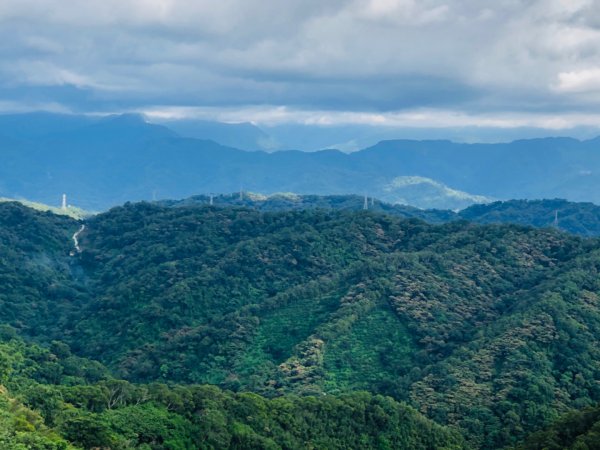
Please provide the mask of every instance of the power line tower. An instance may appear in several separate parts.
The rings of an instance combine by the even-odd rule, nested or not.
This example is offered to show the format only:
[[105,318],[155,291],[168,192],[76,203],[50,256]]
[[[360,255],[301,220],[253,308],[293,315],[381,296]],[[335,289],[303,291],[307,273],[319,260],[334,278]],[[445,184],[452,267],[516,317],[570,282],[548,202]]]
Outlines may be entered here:
[[363,210],[368,210],[368,197],[365,193],[364,199]]
[[558,228],[558,210],[555,210],[555,218],[554,216],[553,226],[556,228]]
[[209,205],[212,206],[213,206],[214,202],[214,196],[215,195],[211,194],[209,196]]

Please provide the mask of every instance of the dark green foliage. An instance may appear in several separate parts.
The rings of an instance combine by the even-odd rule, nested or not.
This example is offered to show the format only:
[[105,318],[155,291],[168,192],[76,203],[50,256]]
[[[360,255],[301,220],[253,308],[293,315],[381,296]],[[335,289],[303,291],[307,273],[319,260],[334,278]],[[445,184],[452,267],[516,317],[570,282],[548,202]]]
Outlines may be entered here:
[[461,218],[479,223],[510,223],[535,226],[536,227],[551,227],[555,226],[564,231],[583,236],[600,236],[600,207],[592,203],[575,203],[564,200],[556,199],[554,200],[514,200],[483,205],[474,205],[459,212]]
[[[287,442],[284,434],[271,435],[263,430],[286,426],[269,421],[253,423],[246,412],[237,414],[238,403],[251,402],[257,410],[275,411],[280,397],[292,402],[298,414],[318,398],[318,408],[342,409],[348,391],[368,390],[404,401],[438,423],[458,427],[474,448],[497,448],[516,444],[526,435],[545,426],[566,411],[600,403],[600,243],[548,229],[540,230],[514,225],[479,226],[460,221],[439,225],[368,212],[311,210],[265,213],[242,208],[188,207],[172,208],[148,204],[129,204],[88,220],[81,238],[82,253],[69,257],[70,237],[79,225],[73,221],[25,211],[19,228],[0,227],[0,232],[17,242],[28,243],[27,230],[49,221],[39,232],[50,234],[32,247],[3,244],[10,257],[1,278],[0,290],[7,279],[14,288],[4,290],[1,321],[51,348],[22,360],[27,380],[38,385],[55,386],[59,396],[18,386],[17,392],[28,397],[26,404],[43,413],[47,426],[54,427],[75,442],[77,433],[118,444],[119,436],[133,436],[127,418],[138,428],[155,420],[164,444],[168,430],[202,430],[182,437],[177,445],[194,445],[195,436],[206,436],[215,448],[267,448]],[[214,384],[235,392],[253,391],[268,398],[212,391],[223,402],[205,417],[215,423],[207,428],[187,413],[191,392],[134,385],[128,383]],[[348,436],[353,446],[396,447],[395,441],[375,441],[368,421],[353,423],[364,437],[335,423],[330,434],[314,436],[315,448],[336,448],[338,436]],[[290,442],[309,442],[309,431],[317,428],[309,419],[298,427]],[[0,376],[9,381],[15,369],[8,353],[0,354]],[[22,265],[36,251],[45,254],[57,266]],[[102,366],[81,356],[99,360],[129,382],[112,380]],[[159,441],[148,428],[138,438],[140,445]],[[0,334],[11,340],[17,332],[5,327]],[[61,401],[75,409],[61,412]],[[122,415],[111,411],[133,407]],[[180,418],[168,415],[180,407]],[[30,291],[22,290],[31,283],[38,287]]]
[[[208,386],[167,386],[163,384],[137,385],[107,377],[99,381],[86,377],[74,377],[65,375],[73,357],[65,351],[57,353],[13,338],[0,344],[6,383],[13,397],[0,385],[0,448],[14,450],[56,450],[109,448],[116,450],[136,449],[145,450],[244,449],[368,448],[389,449],[461,449],[465,447],[460,434],[430,422],[413,409],[392,399],[363,392],[335,396],[304,397],[286,396],[270,400],[250,393],[236,394]],[[40,373],[51,363],[57,366],[59,375],[51,382],[39,382],[33,374]],[[78,359],[80,365],[91,365],[89,361]],[[60,346],[56,342],[51,348],[56,351]]]
[[[242,207],[255,209],[264,212],[311,210],[317,209],[326,210],[351,211],[360,211],[364,209],[365,197],[356,195],[312,195],[274,194],[267,197],[244,192],[241,199],[239,193],[228,195],[212,196],[213,206]],[[368,211],[384,213],[405,218],[418,218],[433,223],[441,223],[458,219],[457,213],[449,210],[421,209],[409,205],[387,203],[370,197],[366,199]],[[205,206],[210,204],[211,197],[206,195],[198,195],[181,200],[163,200],[154,203],[162,206],[179,207]]]
[[1,203],[0,209],[0,323],[8,323],[19,330],[29,335],[39,335],[48,338],[69,321],[69,314],[82,298],[81,288],[73,280],[73,275],[69,253],[72,248],[70,240],[73,233],[78,227],[77,222],[69,218],[48,213],[40,213],[16,203]]
[[[513,200],[474,205],[457,212],[449,210],[421,209],[405,205],[392,204],[373,199],[368,199],[368,211],[388,214],[404,218],[418,218],[434,224],[463,220],[481,224],[502,223],[525,225],[541,228],[556,227],[561,230],[577,235],[586,236],[600,236],[600,206],[583,202],[578,203],[560,199],[546,200]],[[248,207],[265,212],[315,209],[349,211],[361,211],[364,206],[364,197],[353,195],[332,195],[328,196],[279,194],[266,197],[247,194],[240,200],[238,194],[214,196],[213,205],[224,206]],[[175,207],[206,206],[211,201],[209,196],[200,195],[177,201],[167,200],[156,202],[161,205]]]
[[527,439],[525,443],[517,448],[520,450],[596,450],[600,449],[600,407],[595,407],[569,413],[561,418],[546,429],[535,433]]

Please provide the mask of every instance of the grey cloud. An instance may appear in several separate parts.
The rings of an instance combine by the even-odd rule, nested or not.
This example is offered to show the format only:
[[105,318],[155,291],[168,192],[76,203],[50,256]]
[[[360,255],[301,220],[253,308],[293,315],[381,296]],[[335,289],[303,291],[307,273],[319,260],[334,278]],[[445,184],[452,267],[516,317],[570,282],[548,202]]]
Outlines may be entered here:
[[225,106],[279,105],[306,110],[392,111],[425,107],[476,113],[600,111],[600,8],[594,0],[500,0],[494,3],[471,0],[337,0],[324,2],[315,0],[227,0],[215,1],[153,0],[91,0],[87,2],[66,2],[62,0],[4,0],[0,5],[0,100],[18,101],[19,95],[33,103],[60,102],[75,110],[141,109],[144,105]]

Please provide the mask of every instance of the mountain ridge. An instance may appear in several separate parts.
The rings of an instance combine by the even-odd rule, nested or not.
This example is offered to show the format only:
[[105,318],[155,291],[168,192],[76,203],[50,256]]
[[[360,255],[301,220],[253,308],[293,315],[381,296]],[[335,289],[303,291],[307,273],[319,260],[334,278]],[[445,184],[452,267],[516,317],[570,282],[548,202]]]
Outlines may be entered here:
[[[0,155],[4,162],[0,170],[0,194],[5,197],[25,198],[44,203],[52,203],[66,192],[75,204],[85,209],[100,210],[128,201],[150,200],[156,198],[182,198],[201,192],[232,192],[241,189],[269,194],[277,192],[295,192],[299,194],[347,194],[360,192],[393,203],[408,201],[419,207],[463,208],[477,199],[540,198],[564,198],[574,201],[600,202],[600,143],[597,139],[582,141],[564,138],[535,139],[502,144],[463,144],[440,140],[423,141],[389,140],[363,150],[348,154],[333,150],[314,152],[287,151],[268,153],[262,151],[250,152],[224,146],[214,142],[182,137],[164,127],[147,123],[138,116],[85,119],[86,125],[75,129],[68,123],[59,138],[31,134],[29,139],[1,143]],[[412,188],[414,192],[408,195],[402,190],[390,190],[389,185],[399,177],[421,177],[432,181]],[[466,192],[462,204],[446,192]],[[8,128],[0,119],[0,136]],[[432,192],[431,187],[444,186]]]

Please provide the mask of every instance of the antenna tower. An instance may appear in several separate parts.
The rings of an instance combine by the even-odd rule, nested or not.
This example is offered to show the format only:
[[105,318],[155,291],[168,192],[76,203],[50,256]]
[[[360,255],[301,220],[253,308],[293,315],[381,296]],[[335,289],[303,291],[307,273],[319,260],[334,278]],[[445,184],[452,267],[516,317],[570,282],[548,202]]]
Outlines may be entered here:
[[364,210],[368,210],[368,196],[366,195],[365,194],[363,208]]
[[62,202],[61,209],[66,210],[67,208],[67,198],[66,194],[63,194],[62,197]]

